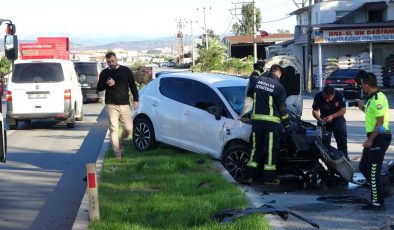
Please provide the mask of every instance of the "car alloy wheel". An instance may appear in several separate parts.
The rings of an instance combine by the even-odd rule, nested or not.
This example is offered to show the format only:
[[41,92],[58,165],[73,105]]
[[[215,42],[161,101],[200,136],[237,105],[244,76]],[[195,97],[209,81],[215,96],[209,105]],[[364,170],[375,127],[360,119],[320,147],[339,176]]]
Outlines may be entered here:
[[133,141],[135,148],[139,151],[143,151],[151,149],[155,147],[156,145],[156,140],[155,140],[153,127],[151,123],[148,119],[144,118],[140,118],[135,122],[133,132]]
[[234,179],[238,181],[242,181],[248,177],[247,174],[246,165],[250,157],[250,149],[243,145],[235,145],[226,150],[224,154],[222,159],[222,163],[225,168]]

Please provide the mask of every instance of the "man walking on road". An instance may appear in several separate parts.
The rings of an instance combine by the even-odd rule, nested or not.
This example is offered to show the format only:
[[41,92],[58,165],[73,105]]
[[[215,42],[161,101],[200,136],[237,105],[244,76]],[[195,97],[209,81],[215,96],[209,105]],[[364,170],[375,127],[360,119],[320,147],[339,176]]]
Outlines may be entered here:
[[381,170],[386,150],[387,150],[390,144],[392,136],[389,127],[389,106],[387,98],[383,93],[378,90],[376,76],[372,73],[366,73],[361,76],[363,90],[368,96],[367,100],[365,104],[359,99],[356,100],[359,109],[365,112],[365,127],[367,135],[367,139],[363,144],[364,150],[363,148],[362,158],[360,162],[359,168],[361,172],[368,180],[371,191],[371,203],[368,205],[363,207],[364,210],[385,210],[383,192],[383,188],[381,174]]
[[252,151],[250,159],[246,166],[247,166],[249,180],[244,182],[250,183],[256,178],[262,167],[263,170],[263,178],[265,184],[279,184],[279,181],[276,177],[276,163],[278,159],[279,151],[279,140],[282,127],[282,122],[287,132],[291,133],[289,119],[287,112],[287,107],[285,102],[286,98],[285,90],[279,81],[279,80],[282,75],[282,68],[278,65],[273,65],[270,70],[270,73],[261,75],[257,77],[250,77],[249,84],[247,90],[247,97],[252,98],[253,102],[253,111],[251,116],[252,122],[252,138],[251,136]]
[[337,148],[344,154],[345,158],[349,160],[348,153],[347,140],[347,136],[346,121],[344,115],[346,112],[346,105],[345,98],[342,92],[335,90],[331,85],[326,85],[321,92],[317,93],[314,98],[312,108],[312,114],[313,116],[326,131],[323,137],[323,143],[328,147],[331,143],[332,132],[334,136],[337,143]]
[[[108,67],[103,70],[100,74],[97,86],[98,91],[102,91],[105,90],[105,102],[108,114],[109,122],[110,136],[113,149],[116,159],[120,160],[122,154],[124,141],[132,132],[133,125],[132,122],[132,115],[129,98],[129,88],[133,96],[133,105],[136,109],[138,105],[138,92],[131,69],[127,67],[118,64],[115,53],[109,51],[105,56]],[[120,139],[118,133],[119,121],[122,127],[122,134]]]

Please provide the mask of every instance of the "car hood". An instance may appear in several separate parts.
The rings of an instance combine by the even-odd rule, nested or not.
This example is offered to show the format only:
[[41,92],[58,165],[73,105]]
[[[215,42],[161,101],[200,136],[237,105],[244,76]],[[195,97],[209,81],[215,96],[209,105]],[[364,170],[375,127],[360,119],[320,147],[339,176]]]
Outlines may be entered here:
[[302,92],[303,86],[303,75],[304,77],[302,66],[298,59],[294,56],[283,55],[281,56],[275,56],[269,59],[266,59],[265,62],[264,71],[269,71],[272,65],[277,64],[281,66],[284,70],[282,76],[280,80],[282,84],[286,90],[287,97],[286,102],[288,109],[289,115],[294,116],[301,117],[303,108]]

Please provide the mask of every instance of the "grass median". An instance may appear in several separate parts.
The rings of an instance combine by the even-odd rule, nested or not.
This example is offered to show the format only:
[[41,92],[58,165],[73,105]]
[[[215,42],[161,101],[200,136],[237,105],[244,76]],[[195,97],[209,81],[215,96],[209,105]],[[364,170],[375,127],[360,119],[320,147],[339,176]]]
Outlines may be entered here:
[[240,189],[234,184],[227,182],[208,156],[204,156],[162,145],[157,149],[146,152],[138,152],[133,148],[130,139],[126,144],[124,153],[120,161],[115,160],[113,152],[109,151],[106,156],[99,184],[99,198],[101,219],[90,223],[88,229],[271,229],[262,215],[256,214],[235,219],[232,223],[222,225],[210,217],[220,210],[232,208],[245,208],[249,206],[247,199]]

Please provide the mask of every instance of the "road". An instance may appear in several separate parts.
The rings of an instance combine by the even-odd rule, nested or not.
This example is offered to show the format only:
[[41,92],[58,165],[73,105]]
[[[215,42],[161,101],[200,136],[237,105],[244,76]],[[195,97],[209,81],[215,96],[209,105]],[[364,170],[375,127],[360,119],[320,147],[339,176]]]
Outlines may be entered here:
[[[270,187],[261,185],[247,186],[242,186],[249,198],[255,206],[260,206],[266,202],[277,207],[288,209],[312,220],[319,224],[321,229],[394,229],[389,227],[394,225],[394,186],[392,186],[392,191],[390,196],[386,197],[385,201],[387,210],[383,212],[362,211],[359,204],[342,203],[342,204],[318,201],[317,198],[321,196],[336,195],[352,195],[370,200],[370,193],[368,189],[351,184],[349,187],[342,186],[334,187],[323,190],[306,189],[290,187],[285,185]],[[358,166],[361,156],[363,142],[366,138],[364,128],[364,114],[355,108],[348,108],[346,115],[348,132],[348,148],[353,167],[358,171]],[[271,221],[271,226],[275,229],[288,229],[292,230],[305,229],[314,229],[311,226],[291,216],[286,222],[268,215]],[[315,122],[311,115],[311,110],[312,98],[307,96],[304,101],[303,120]],[[388,95],[390,103],[391,130],[394,130],[394,94]],[[386,152],[385,161],[394,160],[394,141]],[[332,144],[336,147],[334,138]]]
[[53,121],[34,121],[30,123],[22,123],[18,130],[8,131],[8,163],[0,165],[0,229],[71,229],[82,198],[86,188],[86,184],[83,180],[86,174],[86,163],[95,162],[107,130],[106,115],[103,111],[103,104],[91,103],[84,106],[85,117],[83,121],[77,122],[74,129],[67,129],[64,124]]

